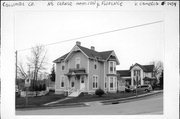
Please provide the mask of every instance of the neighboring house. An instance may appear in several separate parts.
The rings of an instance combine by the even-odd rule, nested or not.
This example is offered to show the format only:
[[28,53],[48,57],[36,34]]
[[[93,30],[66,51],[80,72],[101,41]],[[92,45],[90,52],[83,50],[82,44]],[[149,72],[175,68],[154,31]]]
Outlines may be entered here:
[[83,92],[94,93],[96,89],[100,88],[106,92],[116,92],[117,90],[117,80],[116,69],[116,65],[119,65],[119,61],[114,51],[109,51],[99,52],[95,50],[95,47],[91,46],[91,48],[89,49],[82,46],[80,42],[76,42],[76,44],[69,53],[66,54],[55,60],[54,63],[56,63],[56,72],[55,89],[55,93],[58,94],[66,92],[64,91],[79,92]]
[[131,86],[135,86],[137,85],[136,82],[138,82],[138,85],[151,84],[153,84],[156,80],[154,72],[154,65],[141,65],[137,63],[136,64],[130,67],[131,77]]
[[50,91],[55,91],[55,81],[51,81],[51,79],[49,77],[46,81],[46,88],[48,91],[52,90]]
[[131,85],[131,74],[130,70],[117,70],[118,80],[118,90],[121,91],[125,91],[125,87]]
[[120,79],[124,79],[125,81],[125,85],[131,85],[131,74],[130,70],[117,70],[117,74],[121,75],[120,76]]

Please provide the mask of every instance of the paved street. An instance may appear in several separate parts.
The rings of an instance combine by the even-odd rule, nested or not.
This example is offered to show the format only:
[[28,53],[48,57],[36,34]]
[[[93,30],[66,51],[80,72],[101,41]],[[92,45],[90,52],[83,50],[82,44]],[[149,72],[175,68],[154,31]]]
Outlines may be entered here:
[[90,103],[90,106],[88,107],[83,107],[65,108],[47,109],[36,110],[32,110],[16,111],[16,114],[21,115],[60,115],[131,115],[138,114],[142,115],[147,114],[153,115],[154,114],[163,114],[163,95],[161,94],[157,95],[144,98],[139,100],[139,99],[129,102],[117,104],[106,105],[102,105],[99,103]]

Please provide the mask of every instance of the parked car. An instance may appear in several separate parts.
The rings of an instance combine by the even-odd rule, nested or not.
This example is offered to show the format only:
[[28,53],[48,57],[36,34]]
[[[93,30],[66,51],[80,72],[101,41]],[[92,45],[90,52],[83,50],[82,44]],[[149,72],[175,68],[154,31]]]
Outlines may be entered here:
[[131,92],[131,89],[129,87],[125,87],[125,92],[129,92],[127,93]]
[[[137,89],[138,93],[140,91],[144,91],[148,92],[152,91],[152,86],[150,85],[140,85],[142,86],[138,86]],[[134,87],[133,92],[136,92],[136,88],[135,89]]]
[[134,88],[130,86],[126,86],[125,88],[125,92],[133,92]]

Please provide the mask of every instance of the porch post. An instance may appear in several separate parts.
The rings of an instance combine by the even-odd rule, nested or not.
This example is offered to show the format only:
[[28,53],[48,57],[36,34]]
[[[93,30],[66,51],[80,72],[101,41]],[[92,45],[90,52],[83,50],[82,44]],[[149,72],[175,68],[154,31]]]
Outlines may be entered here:
[[70,78],[72,77],[68,77],[68,89],[70,89]]

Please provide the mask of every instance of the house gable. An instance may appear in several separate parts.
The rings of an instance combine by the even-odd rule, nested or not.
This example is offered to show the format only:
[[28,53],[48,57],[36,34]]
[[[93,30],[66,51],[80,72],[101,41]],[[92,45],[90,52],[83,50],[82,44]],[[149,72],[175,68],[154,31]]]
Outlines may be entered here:
[[131,71],[136,70],[143,70],[140,66],[136,65],[134,65],[131,69]]
[[80,49],[78,45],[75,45],[69,53],[64,60],[67,61],[65,60],[69,60],[67,59],[70,58],[70,57],[74,52],[78,52],[79,51],[83,54],[88,58],[90,58],[85,54],[87,53],[85,53]]
[[111,57],[112,55],[114,60],[115,59],[117,65],[121,64],[120,63],[114,51],[113,50],[106,60],[109,60]]
[[153,72],[154,68],[154,65],[141,65],[137,63],[136,64],[130,67],[130,70],[134,69],[134,67],[138,67],[142,69],[144,73],[145,72],[148,73],[149,72]]

